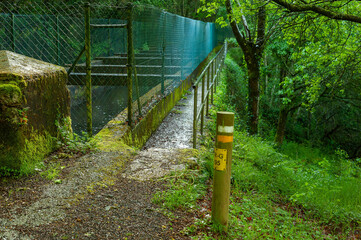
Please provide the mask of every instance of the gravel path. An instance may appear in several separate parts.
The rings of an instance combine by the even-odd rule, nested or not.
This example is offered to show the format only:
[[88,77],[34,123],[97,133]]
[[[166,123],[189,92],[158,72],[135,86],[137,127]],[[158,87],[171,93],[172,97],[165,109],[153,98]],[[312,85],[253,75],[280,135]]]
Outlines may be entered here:
[[65,167],[60,176],[62,181],[59,185],[49,180],[45,180],[38,175],[27,178],[17,179],[0,179],[0,239],[167,239],[188,239],[181,232],[184,227],[190,224],[193,218],[191,213],[177,211],[171,219],[160,207],[152,203],[151,199],[155,192],[165,189],[164,182],[158,179],[171,172],[185,169],[187,164],[195,162],[191,148],[193,100],[193,96],[188,94],[187,98],[182,99],[163,122],[156,133],[149,140],[142,150],[138,153],[131,149],[125,149],[120,152],[99,152],[86,155],[78,159],[62,160],[60,165]]

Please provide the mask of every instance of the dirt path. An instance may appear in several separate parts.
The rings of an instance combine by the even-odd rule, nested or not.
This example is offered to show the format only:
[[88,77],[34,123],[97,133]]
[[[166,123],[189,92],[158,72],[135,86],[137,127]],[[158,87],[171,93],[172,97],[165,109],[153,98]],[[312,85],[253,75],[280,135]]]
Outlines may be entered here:
[[152,203],[151,199],[154,193],[165,188],[164,183],[159,179],[170,172],[185,169],[186,165],[195,161],[191,148],[193,99],[193,95],[188,95],[186,99],[182,99],[163,122],[156,133],[152,135],[142,151],[138,152],[130,148],[119,152],[100,152],[87,155],[64,164],[65,168],[61,177],[63,181],[59,184],[45,180],[38,175],[25,179],[14,181],[2,182],[0,186],[0,239],[173,239],[188,239],[180,232],[192,219],[192,213],[178,212],[171,218],[158,206]]

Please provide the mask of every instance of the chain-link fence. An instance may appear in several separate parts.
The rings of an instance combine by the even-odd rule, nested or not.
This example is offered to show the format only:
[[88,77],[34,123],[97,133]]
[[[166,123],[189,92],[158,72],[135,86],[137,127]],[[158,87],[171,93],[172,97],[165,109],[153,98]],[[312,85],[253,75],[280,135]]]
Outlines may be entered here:
[[[92,119],[93,133],[97,132],[108,122],[128,106],[128,88],[127,82],[129,63],[128,55],[129,49],[128,27],[122,27],[132,19],[132,25],[134,65],[132,69],[132,100],[133,104],[132,113],[134,120],[144,111],[149,104],[168,94],[197,67],[200,62],[204,60],[214,47],[228,37],[230,31],[218,30],[214,23],[207,23],[178,16],[150,6],[137,5],[131,6],[113,6],[97,4],[91,4],[89,8],[91,29],[90,33],[91,75],[92,85],[91,89]],[[0,50],[8,50],[65,67],[69,73],[68,87],[71,94],[71,113],[73,130],[77,133],[87,130],[87,125],[86,90],[85,86],[87,71],[85,48],[86,7],[84,3],[68,4],[62,3],[56,4],[24,3],[19,5],[9,2],[0,4]]]

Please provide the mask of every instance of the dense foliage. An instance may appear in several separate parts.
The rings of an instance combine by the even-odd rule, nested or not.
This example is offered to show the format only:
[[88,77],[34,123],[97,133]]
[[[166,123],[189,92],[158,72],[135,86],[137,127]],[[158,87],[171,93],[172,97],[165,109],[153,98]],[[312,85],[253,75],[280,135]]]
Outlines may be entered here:
[[[306,143],[302,144],[286,140],[281,147],[277,147],[272,141],[258,136],[252,136],[247,133],[246,118],[241,108],[246,106],[246,102],[238,99],[248,93],[244,91],[237,92],[238,88],[232,88],[233,84],[242,85],[246,81],[241,77],[246,74],[242,66],[237,65],[240,49],[230,49],[226,62],[226,66],[222,73],[222,83],[218,86],[214,102],[214,106],[211,110],[211,119],[208,123],[209,131],[203,142],[203,150],[200,155],[200,168],[196,170],[189,170],[170,177],[170,190],[157,194],[154,200],[158,203],[162,203],[165,208],[171,211],[175,209],[189,210],[193,212],[198,210],[201,217],[195,219],[194,223],[185,229],[184,233],[196,239],[352,239],[359,238],[361,215],[361,168],[358,161],[349,160],[346,152],[342,150],[331,151],[312,147]],[[204,190],[209,182],[206,177],[213,178],[213,173],[215,121],[217,111],[236,111],[232,163],[231,190],[228,233],[219,234],[218,230],[212,223],[210,210],[204,209],[208,200]],[[271,135],[269,128],[265,122],[261,121],[261,133]],[[200,191],[195,191],[193,186],[197,186]]]
[[[236,109],[242,109],[242,114],[247,113],[248,130],[252,134],[259,132],[263,135],[266,128],[271,135],[275,135],[275,142],[280,146],[285,138],[301,142],[310,142],[317,145],[326,145],[334,149],[340,148],[345,150],[351,158],[361,157],[360,122],[361,118],[360,111],[361,106],[360,87],[360,27],[357,16],[361,9],[353,0],[343,4],[339,1],[270,1],[266,3],[262,1],[203,1],[203,5],[199,10],[218,16],[217,21],[223,26],[230,24],[235,36],[235,42],[241,49],[235,62],[242,67],[242,73],[246,77],[248,86],[247,105]],[[226,8],[228,15],[223,14]],[[233,89],[238,88],[230,83]]]

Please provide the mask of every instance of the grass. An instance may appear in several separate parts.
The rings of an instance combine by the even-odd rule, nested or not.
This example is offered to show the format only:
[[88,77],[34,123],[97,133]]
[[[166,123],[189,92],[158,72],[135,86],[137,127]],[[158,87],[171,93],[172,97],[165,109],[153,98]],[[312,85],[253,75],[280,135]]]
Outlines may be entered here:
[[51,163],[46,166],[46,170],[45,170],[41,172],[40,173],[41,176],[49,180],[55,181],[53,182],[55,183],[61,183],[61,180],[59,179],[58,178],[61,172],[65,167],[66,166],[61,166],[59,162],[54,162],[52,163]]
[[[241,225],[247,228],[243,218],[251,217],[259,232],[266,231],[268,236],[275,238],[281,237],[271,230],[277,226],[272,226],[275,220],[273,216],[282,209],[288,213],[282,221],[292,221],[296,223],[282,230],[284,238],[303,239],[320,239],[337,237],[345,238],[358,229],[358,223],[361,219],[361,198],[360,191],[361,183],[359,178],[354,175],[358,167],[351,164],[346,160],[338,160],[344,165],[349,165],[339,174],[335,174],[331,163],[325,158],[318,160],[311,158],[307,161],[292,158],[274,149],[272,145],[256,137],[251,137],[241,132],[236,132],[234,139],[232,174],[232,202],[230,206],[231,212],[230,219],[232,219],[232,209],[241,208],[242,217],[236,217],[244,222]],[[213,157],[212,150],[208,150],[203,165],[212,175],[212,165]],[[247,215],[243,201],[248,198],[252,202],[255,215]],[[313,236],[299,235],[300,231],[299,227],[307,233],[319,232],[323,234]],[[231,234],[240,230],[237,224],[229,227]],[[209,141],[207,148],[212,148],[213,142]],[[247,240],[257,236],[248,236],[243,234]],[[257,211],[261,208],[266,210],[262,214]],[[238,197],[242,200],[238,203],[234,200]],[[256,215],[258,223],[254,221]],[[302,223],[301,228],[298,223]],[[318,229],[317,231],[311,229]]]
[[172,210],[179,208],[188,209],[193,209],[197,206],[196,202],[204,196],[206,192],[206,187],[205,182],[208,178],[208,176],[203,174],[200,170],[195,170],[187,169],[180,172],[173,173],[165,179],[167,180],[169,189],[165,191],[159,192],[156,193],[153,198],[153,202],[161,205],[167,209]]
[[[244,125],[240,116],[236,115],[236,130],[234,134],[231,198],[229,216],[229,229],[227,233],[221,233],[211,222],[211,213],[209,209],[202,209],[200,202],[207,201],[210,208],[209,199],[198,200],[198,205],[194,206],[197,198],[207,195],[203,192],[196,196],[192,185],[197,184],[200,189],[208,189],[206,177],[213,178],[213,158],[215,119],[216,111],[235,111],[228,96],[223,74],[223,81],[217,88],[214,102],[215,108],[211,109],[212,121],[208,124],[209,134],[203,141],[204,148],[199,161],[200,166],[199,173],[193,175],[192,181],[173,181],[170,185],[170,189],[157,195],[159,201],[165,208],[172,209],[178,208],[187,209],[198,209],[200,217],[191,225],[184,229],[184,233],[194,239],[336,239],[354,239],[359,238],[361,218],[361,169],[358,162],[349,160],[347,155],[342,149],[332,153],[293,142],[285,142],[282,148],[276,148],[273,143],[256,136],[249,136],[246,132],[241,130]],[[182,197],[188,194],[194,197]]]
[[332,239],[335,237],[324,234],[324,230],[316,223],[312,221],[308,221],[303,218],[301,211],[293,211],[284,206],[280,206],[273,203],[266,195],[252,192],[242,192],[232,191],[229,215],[229,230],[226,234],[222,234],[212,227],[207,227],[212,225],[210,216],[205,221],[199,220],[192,226],[188,228],[188,234],[193,234],[192,238],[195,239],[280,239]]

